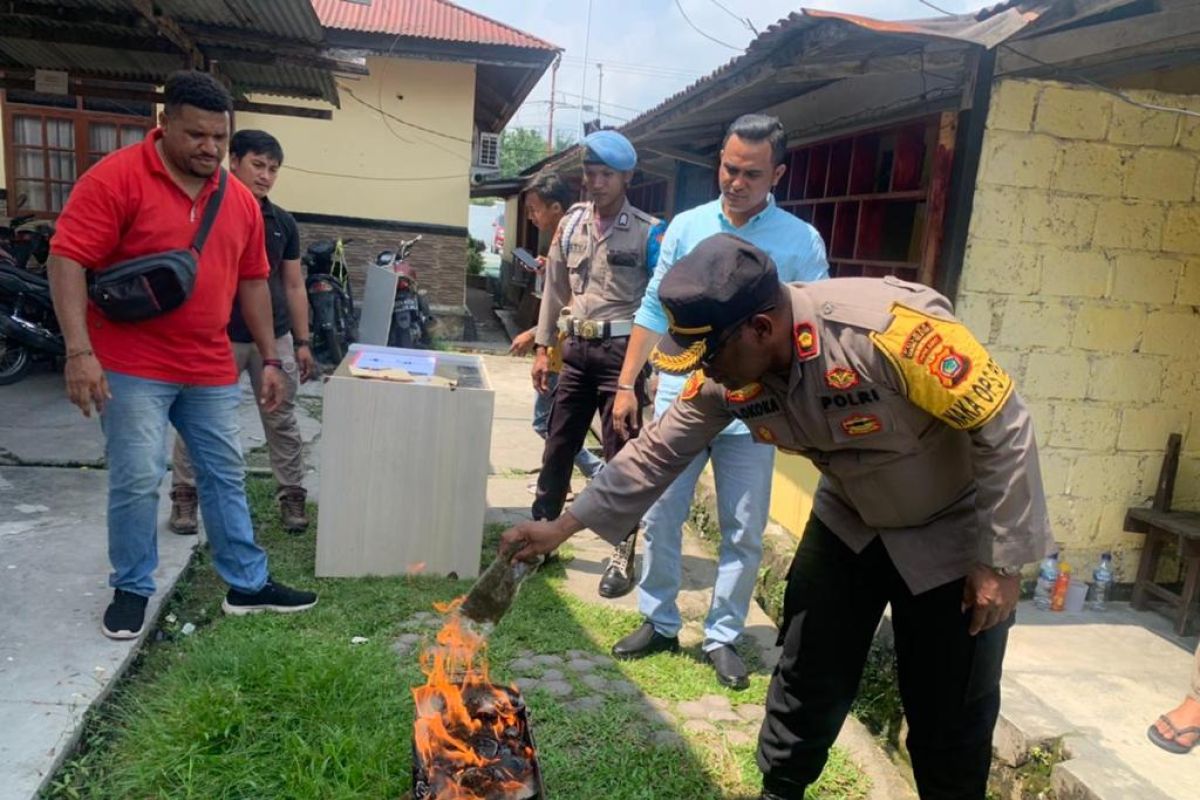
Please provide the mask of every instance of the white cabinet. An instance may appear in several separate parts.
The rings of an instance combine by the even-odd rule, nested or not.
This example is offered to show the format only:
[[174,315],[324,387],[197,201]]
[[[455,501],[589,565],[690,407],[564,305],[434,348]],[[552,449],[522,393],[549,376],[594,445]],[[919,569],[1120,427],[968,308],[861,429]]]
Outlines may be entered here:
[[[324,388],[320,450],[321,477],[315,575],[343,577],[419,573],[443,575],[454,571],[461,579],[478,575],[485,506],[494,397],[481,357],[472,355],[355,345]],[[436,375],[457,381],[457,388],[354,377],[348,367],[361,351],[436,358]]]

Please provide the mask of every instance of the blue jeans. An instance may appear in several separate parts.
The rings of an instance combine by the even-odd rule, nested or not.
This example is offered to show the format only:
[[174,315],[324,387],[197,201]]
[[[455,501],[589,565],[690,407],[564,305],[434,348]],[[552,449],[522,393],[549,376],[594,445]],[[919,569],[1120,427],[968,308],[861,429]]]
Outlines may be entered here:
[[[644,516],[645,548],[639,591],[639,610],[662,635],[675,636],[683,625],[676,602],[681,583],[682,567],[682,528],[689,515],[696,485],[706,463],[713,460],[721,538],[717,574],[705,627],[704,651],[734,644],[743,631],[762,557],[762,539],[768,516],[775,447],[755,442],[749,434],[722,433],[688,466]],[[661,385],[655,404],[655,416],[660,417],[675,399],[672,393],[662,391]]]
[[232,587],[249,594],[261,590],[268,578],[266,553],[255,542],[244,486],[244,464],[239,443],[237,409],[241,393],[237,383],[225,386],[191,386],[144,379],[110,371],[106,373],[112,396],[101,415],[109,477],[108,510],[109,559],[113,569],[109,579],[110,586],[148,597],[155,592],[153,574],[159,560],[157,551],[159,488],[166,469],[166,435],[169,422],[185,440],[197,473],[198,492],[207,536],[217,574]]
[[[535,393],[535,400],[532,424],[533,430],[544,440],[547,436],[551,408],[553,404],[554,393],[558,380],[558,373],[550,373],[549,377],[550,387],[546,394]],[[604,461],[584,446],[579,451],[574,458],[574,464],[584,475],[589,480],[595,477],[604,465]]]

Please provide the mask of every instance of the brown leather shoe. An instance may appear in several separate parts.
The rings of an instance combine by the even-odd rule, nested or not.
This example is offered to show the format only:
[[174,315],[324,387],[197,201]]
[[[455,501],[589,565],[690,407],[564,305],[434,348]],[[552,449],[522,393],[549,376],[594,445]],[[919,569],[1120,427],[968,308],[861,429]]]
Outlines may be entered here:
[[194,535],[198,533],[198,522],[197,517],[198,499],[196,490],[193,486],[179,485],[172,488],[170,495],[172,506],[168,526],[172,532],[182,535]]
[[282,487],[277,494],[283,526],[289,533],[301,533],[306,531],[309,523],[305,507],[307,492],[302,486]]

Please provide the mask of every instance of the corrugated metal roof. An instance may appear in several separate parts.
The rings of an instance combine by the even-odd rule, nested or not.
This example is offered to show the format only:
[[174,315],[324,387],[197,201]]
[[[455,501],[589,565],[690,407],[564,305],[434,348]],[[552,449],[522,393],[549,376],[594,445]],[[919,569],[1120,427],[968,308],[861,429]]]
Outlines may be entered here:
[[[184,57],[149,25],[142,22],[130,0],[28,0],[21,9],[10,11],[0,4],[0,67],[40,68],[160,84],[169,74],[185,65]],[[309,0],[154,0],[163,14],[202,41],[201,50],[210,45],[223,46],[230,40],[220,66],[237,90],[285,96],[324,99],[337,106],[338,94],[332,76],[324,69],[287,63],[263,64],[273,45],[286,44],[303,52],[320,53],[325,33]],[[88,11],[107,16],[107,22],[90,22],[71,12]],[[21,35],[5,36],[5,12],[22,31]],[[89,34],[84,41],[94,40],[100,44],[78,44],[84,26]]]
[[167,75],[181,67],[180,57],[172,54],[112,49],[98,46],[0,38],[0,65],[9,64],[29,68],[75,71],[119,79],[138,81],[152,81],[161,75]]
[[344,0],[310,0],[322,24],[328,28],[447,41],[547,50],[559,50],[557,46],[510,26],[458,6],[446,0],[372,0],[363,3]]
[[[174,20],[275,35],[292,41],[315,43],[322,41],[323,32],[316,15],[306,0],[155,0],[155,5],[167,16]],[[116,13],[128,13],[134,10],[130,0],[28,0],[33,3],[57,8],[92,9]]]
[[[986,47],[993,47],[1018,32],[1037,18],[1037,12],[1028,9],[1023,12],[1012,4],[1004,4],[1010,7],[997,7],[981,21],[973,14],[909,21],[892,22],[835,12],[807,9],[792,13],[770,26],[751,42],[744,53],[638,116],[622,127],[622,131],[635,131],[638,127],[672,106],[702,92],[718,81],[760,62],[771,54],[776,47],[802,30],[822,25],[851,25],[873,33],[930,39],[940,39],[967,42]],[[1042,0],[1024,5],[1041,7],[1052,5],[1055,0]]]

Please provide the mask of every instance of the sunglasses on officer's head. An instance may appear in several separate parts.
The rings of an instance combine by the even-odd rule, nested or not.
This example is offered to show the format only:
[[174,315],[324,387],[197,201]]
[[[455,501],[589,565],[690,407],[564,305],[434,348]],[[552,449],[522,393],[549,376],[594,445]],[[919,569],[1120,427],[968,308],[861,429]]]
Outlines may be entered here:
[[744,328],[753,317],[774,310],[776,304],[772,304],[760,308],[744,319],[728,329],[719,337],[714,347],[699,359],[698,363],[701,368],[711,366],[720,355],[725,346]]

